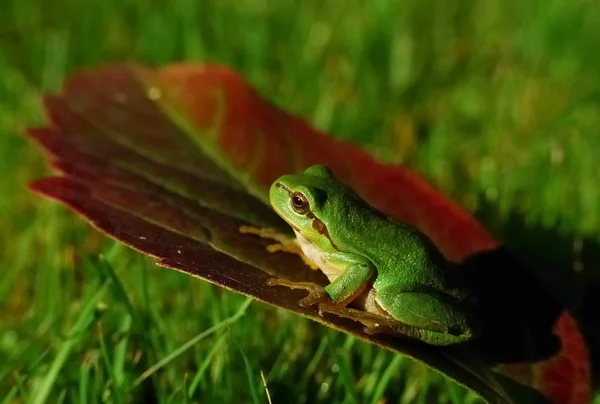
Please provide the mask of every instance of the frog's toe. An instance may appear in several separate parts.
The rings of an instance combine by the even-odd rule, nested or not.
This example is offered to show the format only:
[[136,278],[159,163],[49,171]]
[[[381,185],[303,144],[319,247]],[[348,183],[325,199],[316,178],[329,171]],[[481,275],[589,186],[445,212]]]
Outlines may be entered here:
[[268,286],[284,286],[296,290],[304,290],[308,292],[307,296],[299,300],[298,304],[303,307],[311,307],[318,303],[323,303],[327,302],[332,303],[326,291],[322,286],[312,282],[294,282],[287,279],[279,278],[272,278],[266,281]]
[[302,307],[311,307],[317,304],[322,305],[320,304],[327,303],[332,304],[331,300],[325,290],[321,291],[314,290],[309,292],[309,294],[298,302]]

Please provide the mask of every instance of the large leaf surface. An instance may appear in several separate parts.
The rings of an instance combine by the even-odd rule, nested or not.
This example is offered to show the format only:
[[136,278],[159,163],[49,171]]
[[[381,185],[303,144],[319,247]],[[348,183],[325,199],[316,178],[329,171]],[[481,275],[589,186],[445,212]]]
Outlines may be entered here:
[[[158,258],[161,265],[189,273],[219,285],[293,311],[421,361],[475,391],[491,402],[515,402],[519,387],[478,362],[470,351],[442,349],[395,338],[365,335],[356,323],[335,317],[320,317],[315,309],[302,308],[296,303],[304,294],[266,285],[266,280],[275,275],[298,281],[308,280],[323,283],[326,279],[318,272],[308,270],[296,255],[266,252],[266,240],[238,232],[243,224],[289,231],[284,223],[273,214],[266,201],[266,189],[277,176],[317,163],[327,163],[341,179],[354,187],[364,198],[383,211],[417,227],[428,234],[450,260],[460,261],[474,253],[494,249],[497,243],[466,211],[454,204],[428,184],[422,177],[404,167],[384,165],[354,146],[330,138],[268,103],[234,73],[225,68],[178,65],[156,70],[130,66],[114,66],[71,77],[61,94],[44,98],[50,126],[29,132],[50,154],[53,164],[63,175],[37,181],[32,185],[35,190],[67,205],[89,219],[98,229],[138,250]],[[541,390],[552,402],[585,403],[589,394],[589,370],[585,346],[573,320],[565,313],[555,327],[564,344],[560,355],[542,363],[504,369]]]

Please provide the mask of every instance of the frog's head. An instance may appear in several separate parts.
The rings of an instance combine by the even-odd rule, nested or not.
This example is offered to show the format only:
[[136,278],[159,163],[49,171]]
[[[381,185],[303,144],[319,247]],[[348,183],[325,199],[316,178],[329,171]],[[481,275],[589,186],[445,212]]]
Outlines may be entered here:
[[326,202],[334,198],[341,185],[335,178],[329,169],[322,165],[313,165],[300,174],[285,175],[276,180],[270,188],[270,201],[276,213],[292,226],[294,230],[322,249],[335,248],[331,240],[326,223],[329,216],[327,211],[328,207]]

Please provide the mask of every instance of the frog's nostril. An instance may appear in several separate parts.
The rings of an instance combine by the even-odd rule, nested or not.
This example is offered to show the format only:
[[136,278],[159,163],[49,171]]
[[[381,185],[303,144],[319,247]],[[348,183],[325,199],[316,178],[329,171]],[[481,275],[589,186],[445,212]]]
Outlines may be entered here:
[[286,186],[281,183],[276,183],[275,185],[276,187],[284,190],[289,193],[291,193],[291,192]]

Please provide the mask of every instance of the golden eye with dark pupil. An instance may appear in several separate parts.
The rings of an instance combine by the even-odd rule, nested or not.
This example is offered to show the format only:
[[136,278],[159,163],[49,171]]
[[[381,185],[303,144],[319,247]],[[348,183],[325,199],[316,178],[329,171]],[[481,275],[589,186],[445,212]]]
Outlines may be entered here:
[[308,212],[309,208],[309,204],[307,199],[306,198],[302,193],[298,192],[293,192],[291,195],[291,204],[294,211],[300,214],[304,214]]

